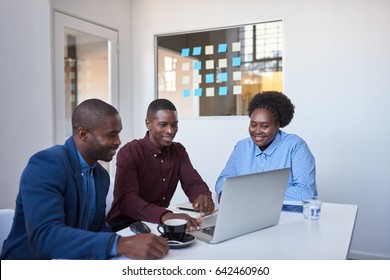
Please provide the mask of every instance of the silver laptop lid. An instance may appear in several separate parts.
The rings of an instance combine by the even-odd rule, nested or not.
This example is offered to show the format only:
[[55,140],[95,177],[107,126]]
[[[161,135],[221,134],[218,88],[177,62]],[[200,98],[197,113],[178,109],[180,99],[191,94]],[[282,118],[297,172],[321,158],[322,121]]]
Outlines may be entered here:
[[233,177],[225,179],[213,240],[210,242],[215,243],[275,225],[279,222],[282,206],[290,172],[290,168],[286,168],[276,170]]

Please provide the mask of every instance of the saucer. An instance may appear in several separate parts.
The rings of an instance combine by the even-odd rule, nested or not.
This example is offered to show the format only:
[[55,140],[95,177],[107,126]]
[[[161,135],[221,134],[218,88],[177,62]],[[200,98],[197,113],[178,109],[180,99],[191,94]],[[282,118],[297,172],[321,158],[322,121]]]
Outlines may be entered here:
[[182,242],[183,243],[175,243],[175,241],[171,240],[170,240],[163,235],[160,235],[166,239],[168,243],[170,248],[172,249],[176,249],[183,248],[187,247],[191,245],[195,242],[196,238],[196,237],[190,234],[186,233]]

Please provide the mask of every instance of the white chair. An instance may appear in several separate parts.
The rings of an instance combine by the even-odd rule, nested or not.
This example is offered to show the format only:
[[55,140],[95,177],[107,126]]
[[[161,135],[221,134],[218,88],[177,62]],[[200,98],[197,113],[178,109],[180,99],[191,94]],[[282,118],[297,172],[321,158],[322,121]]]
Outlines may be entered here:
[[15,210],[11,209],[0,209],[0,252],[2,251],[2,247],[5,240],[8,236],[12,226],[14,214]]

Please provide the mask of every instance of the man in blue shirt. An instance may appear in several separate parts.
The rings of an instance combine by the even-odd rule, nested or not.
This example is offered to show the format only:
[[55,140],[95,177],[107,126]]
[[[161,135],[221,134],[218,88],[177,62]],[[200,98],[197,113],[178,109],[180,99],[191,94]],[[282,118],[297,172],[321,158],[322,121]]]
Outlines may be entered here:
[[300,201],[304,196],[317,194],[316,183],[315,160],[304,140],[295,134],[288,134],[280,130],[291,122],[294,112],[294,106],[288,97],[279,92],[274,91],[270,91],[256,94],[250,102],[248,109],[250,119],[249,130],[250,137],[240,140],[236,145],[225,166],[217,180],[215,188],[216,193],[220,197],[223,187],[223,182],[225,178],[241,175],[290,167],[291,171],[285,196],[285,200],[292,201]]
[[110,181],[109,174],[98,161],[111,161],[121,143],[119,136],[122,126],[118,111],[110,105],[98,99],[89,99],[77,106],[72,115],[73,136],[67,139],[64,145],[57,145],[37,153],[31,157],[21,177],[19,191],[16,201],[15,215],[11,231],[3,246],[1,254],[1,259],[107,259],[120,255],[136,259],[153,259],[160,258],[166,255],[169,249],[167,242],[162,237],[151,234],[145,234],[127,237],[122,237],[111,231],[106,224],[105,203]]

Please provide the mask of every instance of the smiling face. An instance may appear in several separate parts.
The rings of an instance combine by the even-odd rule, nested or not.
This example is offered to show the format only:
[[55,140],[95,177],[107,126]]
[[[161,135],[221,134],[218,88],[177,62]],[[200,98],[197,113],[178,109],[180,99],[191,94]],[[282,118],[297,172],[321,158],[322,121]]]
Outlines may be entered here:
[[271,144],[275,137],[277,132],[279,131],[279,124],[275,118],[269,110],[264,108],[260,108],[254,110],[251,116],[250,121],[249,127],[248,131],[255,145],[259,146],[262,151],[263,151]]
[[121,143],[119,135],[122,129],[121,119],[120,119],[119,115],[105,117],[101,123],[97,126],[92,129],[84,129],[84,138],[86,142],[86,147],[83,156],[90,166],[97,161],[100,160],[108,162],[111,161]]
[[151,141],[155,146],[161,150],[167,147],[172,143],[175,136],[178,130],[178,119],[176,111],[168,110],[158,110],[154,115],[145,120],[146,126],[149,132],[149,137]]

